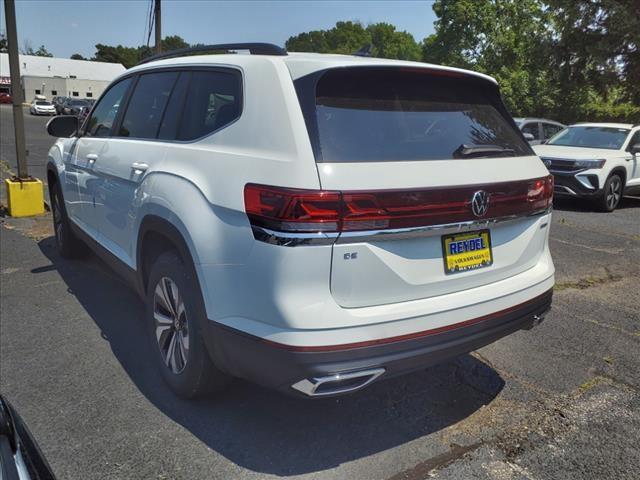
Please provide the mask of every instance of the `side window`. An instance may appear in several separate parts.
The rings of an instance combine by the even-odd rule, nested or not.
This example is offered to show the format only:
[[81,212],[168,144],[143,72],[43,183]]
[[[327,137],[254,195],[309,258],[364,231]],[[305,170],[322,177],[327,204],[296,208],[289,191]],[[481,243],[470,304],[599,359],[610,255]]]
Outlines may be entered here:
[[540,140],[540,137],[538,125],[537,121],[532,123],[528,123],[524,125],[521,129],[523,133],[528,133],[534,136],[534,140]]
[[119,107],[124,96],[131,82],[131,78],[126,78],[109,89],[105,95],[100,99],[87,123],[86,131],[86,135],[98,137],[104,137],[109,136],[114,121]]
[[180,116],[183,108],[185,96],[188,88],[191,76],[191,72],[182,72],[178,78],[172,92],[159,129],[158,138],[165,140],[172,140],[176,139]]
[[564,128],[564,127],[558,125],[546,123],[543,123],[542,126],[543,126],[543,130],[544,140],[548,140],[549,139]]
[[141,75],[129,102],[118,133],[119,136],[137,138],[156,138],[163,114],[173,87],[178,76],[178,72],[161,72]]
[[630,151],[631,147],[637,144],[640,144],[640,130],[639,130],[635,132],[635,133],[632,137],[626,149]]
[[216,71],[194,71],[192,76],[186,97],[177,138],[181,140],[193,140],[215,131],[229,124],[238,118],[241,112],[241,82],[239,74]]

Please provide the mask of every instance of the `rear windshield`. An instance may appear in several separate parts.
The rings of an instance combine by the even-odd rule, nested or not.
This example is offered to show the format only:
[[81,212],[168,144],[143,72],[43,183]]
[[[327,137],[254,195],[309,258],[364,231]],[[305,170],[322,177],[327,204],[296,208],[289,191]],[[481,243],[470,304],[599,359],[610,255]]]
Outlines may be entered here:
[[[494,87],[481,80],[434,75],[415,69],[391,68],[352,68],[328,70],[319,80],[316,87],[315,116],[320,154],[318,160],[324,162],[382,162],[431,160],[459,158],[462,150],[465,157],[533,155],[532,151],[506,115]],[[485,149],[473,149],[478,146],[496,147]]]
[[600,127],[592,126],[573,126],[565,129],[549,140],[547,144],[552,145],[591,148],[612,149],[618,150],[622,147],[630,130],[623,128]]
[[38,101],[37,100],[36,105],[43,106],[50,106],[51,104],[49,102],[45,101]]

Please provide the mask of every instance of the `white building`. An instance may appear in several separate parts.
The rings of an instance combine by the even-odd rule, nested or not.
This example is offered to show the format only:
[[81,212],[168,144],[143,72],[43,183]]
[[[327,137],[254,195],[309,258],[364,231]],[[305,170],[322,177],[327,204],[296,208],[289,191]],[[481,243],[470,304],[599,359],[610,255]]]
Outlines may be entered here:
[[[114,78],[125,71],[125,67],[121,64],[68,59],[23,55],[19,55],[21,80],[25,101],[29,102],[37,95],[43,95],[49,99],[56,96],[63,96],[83,98],[98,98]],[[8,54],[0,52],[0,92],[11,92],[11,84]]]

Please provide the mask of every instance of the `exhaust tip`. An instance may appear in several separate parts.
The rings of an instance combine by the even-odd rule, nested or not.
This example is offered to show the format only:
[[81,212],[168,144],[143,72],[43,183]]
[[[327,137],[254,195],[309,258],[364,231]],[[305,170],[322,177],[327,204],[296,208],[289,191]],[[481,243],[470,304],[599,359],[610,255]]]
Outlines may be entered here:
[[326,396],[352,392],[363,388],[385,373],[385,368],[377,368],[362,371],[342,372],[327,376],[307,378],[293,384],[292,388],[308,396],[313,397]]

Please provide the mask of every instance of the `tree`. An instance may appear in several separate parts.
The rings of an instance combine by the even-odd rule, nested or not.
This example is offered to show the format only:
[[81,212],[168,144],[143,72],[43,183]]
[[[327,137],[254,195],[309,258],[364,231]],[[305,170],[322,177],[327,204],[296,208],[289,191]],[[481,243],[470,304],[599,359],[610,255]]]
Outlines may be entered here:
[[127,47],[120,45],[112,46],[101,44],[95,45],[96,51],[92,60],[101,62],[118,63],[124,64],[125,68],[130,68],[137,64],[139,60],[139,52],[137,48],[131,47]]
[[25,39],[23,43],[23,47],[20,52],[21,54],[26,55],[45,57],[53,57],[53,55],[46,49],[44,45],[40,45],[40,47],[35,51],[29,39]]
[[540,0],[437,0],[432,7],[439,19],[435,22],[436,33],[423,41],[423,57],[425,61],[471,69],[494,76],[501,85],[503,97],[508,108],[515,115],[542,115],[554,106],[553,86],[546,72],[548,65],[548,53],[552,37],[548,25],[548,14]]
[[[119,63],[123,64],[126,68],[130,68],[134,66],[141,60],[154,54],[155,50],[151,47],[147,46],[132,47],[128,47],[121,45],[113,46],[101,44],[95,45],[96,51],[92,60],[102,62]],[[178,35],[165,37],[162,41],[163,50],[168,51],[189,47],[189,44]]]
[[500,84],[505,103],[515,116],[547,116],[568,122],[598,119],[640,121],[640,33],[638,29],[640,10],[632,7],[638,0],[435,0],[433,7],[438,19],[435,23],[435,33],[423,40],[423,57],[425,61],[473,69],[494,76]]
[[419,60],[421,56],[421,51],[420,47],[409,33],[396,31],[395,26],[385,23],[370,24],[365,28],[360,22],[337,22],[335,26],[328,30],[321,30],[306,32],[289,38],[285,44],[287,49],[291,51],[300,51],[324,53],[330,53],[351,54],[367,45],[372,45],[372,55],[378,57],[413,60]]
[[387,23],[376,23],[368,26],[367,31],[370,35],[373,48],[372,55],[376,57],[420,61],[422,54],[420,45],[416,42],[412,35],[404,31],[400,32],[396,30],[395,26]]
[[163,51],[169,51],[187,48],[190,46],[183,38],[177,35],[172,36],[168,36],[163,39],[161,43]]
[[79,60],[88,60],[80,54],[79,53],[75,53],[70,56],[70,59]]

